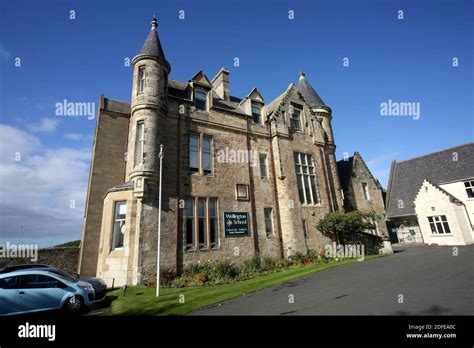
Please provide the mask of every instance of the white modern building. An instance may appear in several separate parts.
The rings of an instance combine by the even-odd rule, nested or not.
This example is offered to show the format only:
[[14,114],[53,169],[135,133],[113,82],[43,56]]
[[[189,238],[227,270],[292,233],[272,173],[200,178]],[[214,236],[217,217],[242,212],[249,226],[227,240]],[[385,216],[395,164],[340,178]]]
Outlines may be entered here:
[[389,231],[393,241],[401,243],[424,243],[430,245],[465,245],[474,243],[474,142],[466,144],[400,162],[393,161],[391,169],[387,195],[387,216],[389,224]]

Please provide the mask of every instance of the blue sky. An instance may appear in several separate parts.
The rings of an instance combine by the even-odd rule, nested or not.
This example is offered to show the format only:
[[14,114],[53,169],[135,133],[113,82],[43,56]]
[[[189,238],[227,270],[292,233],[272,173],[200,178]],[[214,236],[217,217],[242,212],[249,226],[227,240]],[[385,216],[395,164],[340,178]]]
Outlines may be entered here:
[[[297,83],[297,74],[301,70],[327,105],[333,109],[333,125],[339,160],[345,153],[360,152],[375,176],[386,186],[391,159],[402,160],[468,142],[474,139],[473,94],[473,1],[260,1],[102,1],[2,1],[0,5],[0,56],[1,190],[0,205],[2,209],[0,240],[16,240],[23,225],[21,241],[49,245],[80,237],[95,118],[55,116],[55,104],[63,100],[97,103],[100,92],[111,98],[129,101],[131,92],[131,68],[124,66],[124,60],[138,52],[149,30],[151,16],[156,13],[159,23],[158,31],[167,57],[172,67],[171,77],[185,82],[201,69],[211,78],[223,65],[230,69],[231,95],[243,97],[254,87],[258,88],[268,103],[282,93],[291,82]],[[389,101],[420,103],[420,119],[410,117],[384,117],[380,115],[380,104]],[[240,67],[233,67],[234,57],[239,57]],[[452,57],[458,57],[458,67],[452,67]],[[21,161],[11,161],[18,151],[21,155]],[[185,11],[185,20],[178,19],[180,9]],[[343,57],[349,58],[349,67],[343,67]],[[397,19],[399,9],[403,11],[404,20]],[[21,58],[21,66],[15,67],[16,58]],[[287,18],[290,10],[294,11],[294,19]],[[75,20],[70,19],[70,10],[75,11]]]

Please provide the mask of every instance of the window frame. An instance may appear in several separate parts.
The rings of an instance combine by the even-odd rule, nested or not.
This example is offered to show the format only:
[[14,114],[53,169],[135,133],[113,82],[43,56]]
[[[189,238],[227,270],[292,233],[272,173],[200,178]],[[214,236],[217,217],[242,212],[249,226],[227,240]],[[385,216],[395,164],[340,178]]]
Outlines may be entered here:
[[[268,157],[266,153],[260,153],[259,156],[260,179],[267,179],[269,178],[268,165]],[[264,173],[262,173],[262,163],[263,165],[264,171]],[[263,163],[262,162],[262,156],[263,158]]]
[[[206,135],[203,133],[196,134],[191,132],[188,136],[188,168],[189,172],[193,175],[206,176],[213,176],[214,172],[214,150],[213,152],[214,144],[214,139],[212,136]],[[198,150],[197,148],[198,158],[198,168],[191,167],[191,137],[197,138]],[[204,167],[204,156],[209,154],[209,161],[210,169],[206,170]],[[207,139],[209,142],[209,150],[208,152],[204,150],[204,143]]]
[[[292,109],[290,115],[290,122],[291,128],[298,132],[302,132],[303,131],[302,126],[302,113],[303,109],[299,106],[291,105]],[[295,127],[295,123],[297,120],[297,123],[298,127]],[[296,118],[293,116],[297,115],[297,117]]]
[[[298,192],[299,200],[302,205],[309,206],[317,206],[321,204],[321,199],[319,189],[318,180],[316,172],[316,166],[313,154],[306,153],[294,152],[293,160],[294,160],[296,180]],[[314,183],[314,189],[312,188]]]
[[[470,179],[463,182],[465,191],[466,191],[466,196],[467,194],[468,199],[474,199],[474,179]],[[466,185],[467,184],[469,185]]]
[[[195,196],[186,199],[186,205],[193,201],[192,213],[193,211],[193,216],[188,216],[186,207],[185,207],[183,219],[182,230],[183,234],[185,251],[210,250],[220,248],[220,236],[219,232],[220,228],[219,223],[219,202],[217,197],[209,197]],[[188,243],[187,232],[188,220],[192,220],[192,243]],[[203,224],[204,228],[203,235],[204,243],[200,239],[200,233],[199,229],[200,219],[205,219]],[[212,237],[211,224],[211,219],[215,219],[213,225],[215,228],[215,238]],[[204,202],[204,215],[200,214],[199,210],[200,206],[199,202]],[[215,216],[211,216],[211,202],[215,202]],[[212,239],[216,239],[213,243]]]
[[[119,222],[123,222],[123,226],[119,226],[125,228],[127,217],[128,202],[125,200],[114,201],[113,209],[112,224],[111,242],[110,247],[110,251],[121,250],[122,250],[124,246],[125,232],[127,231],[124,231],[123,235],[122,246],[118,247],[115,247],[115,231],[116,223]],[[117,209],[120,203],[125,205],[125,217],[121,219],[117,219]]]
[[145,65],[142,65],[138,67],[138,72],[137,91],[137,95],[143,93],[146,86],[146,72]]
[[[453,234],[449,225],[446,215],[436,215],[434,216],[429,216],[427,217],[429,226],[431,230],[432,236],[447,235],[451,235]],[[441,230],[442,232],[439,231]]]
[[[138,120],[136,123],[135,145],[134,167],[138,166],[143,164],[144,156],[145,134],[145,121],[143,120]],[[142,132],[140,132],[140,126],[142,126]],[[142,140],[141,138],[142,135]]]
[[362,182],[361,183],[362,189],[364,197],[364,200],[367,202],[371,202],[371,200],[369,186],[368,182],[364,182],[366,181]]
[[[209,110],[209,92],[202,88],[197,88],[195,89],[194,90],[194,107],[198,110],[206,112],[210,111]],[[199,107],[198,108],[197,100],[204,101],[205,105],[204,104],[205,108],[203,109]],[[205,97],[203,98],[198,98],[199,93],[201,93],[205,95]]]
[[[271,207],[265,207],[263,208],[264,218],[264,222],[265,232],[267,237],[274,236],[274,229],[273,212],[273,208]],[[268,216],[267,217],[267,212],[270,215]]]
[[[262,110],[263,109],[262,106],[254,102],[251,102],[251,110],[252,122],[257,125],[263,125]],[[254,108],[257,109],[258,109],[258,113],[254,113]],[[256,119],[257,117],[257,121]]]

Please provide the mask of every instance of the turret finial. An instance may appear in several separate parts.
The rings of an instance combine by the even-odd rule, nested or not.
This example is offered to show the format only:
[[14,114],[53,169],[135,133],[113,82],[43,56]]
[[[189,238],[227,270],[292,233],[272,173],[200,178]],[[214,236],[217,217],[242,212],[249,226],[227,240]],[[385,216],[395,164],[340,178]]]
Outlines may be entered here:
[[156,17],[155,13],[151,22],[151,29],[152,31],[156,31],[157,27],[158,27],[158,23]]
[[298,73],[299,79],[300,80],[301,80],[305,78],[305,73],[304,72],[300,70],[299,75]]

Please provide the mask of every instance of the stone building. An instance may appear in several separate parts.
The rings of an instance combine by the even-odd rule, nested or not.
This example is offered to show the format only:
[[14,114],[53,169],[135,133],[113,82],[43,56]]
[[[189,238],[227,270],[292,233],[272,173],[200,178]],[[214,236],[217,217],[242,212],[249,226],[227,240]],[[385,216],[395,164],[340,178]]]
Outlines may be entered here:
[[390,233],[393,240],[402,243],[420,243],[442,245],[464,245],[474,243],[474,142],[458,146],[400,162],[392,161],[387,196],[387,216],[389,220]]
[[[162,190],[160,256],[161,267],[181,271],[186,264],[226,259],[238,263],[255,255],[266,255],[276,258],[286,257],[295,251],[322,250],[329,241],[314,226],[328,212],[342,209],[342,196],[335,155],[336,147],[331,125],[332,113],[310,85],[304,74],[300,73],[297,85],[291,83],[280,96],[268,103],[255,87],[243,98],[231,95],[229,70],[223,68],[210,80],[202,70],[186,82],[170,79],[171,65],[166,59],[157,32],[157,21],[153,18],[151,30],[140,52],[132,61],[133,74],[131,103],[112,100],[101,95],[94,141],[85,216],[79,272],[85,275],[96,275],[115,285],[149,283],[156,276],[159,193],[159,175],[162,170]],[[163,145],[163,165],[160,169],[160,145]]]
[[384,196],[384,191],[378,180],[372,174],[370,170],[364,161],[359,152],[355,152],[354,155],[345,159],[338,161],[337,164],[341,185],[343,192],[343,206],[345,211],[351,211],[355,210],[367,212],[375,212],[381,219],[377,221],[373,221],[374,229],[368,232],[385,238],[388,237],[387,227],[385,222],[386,216]]

